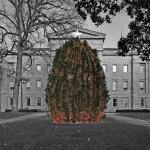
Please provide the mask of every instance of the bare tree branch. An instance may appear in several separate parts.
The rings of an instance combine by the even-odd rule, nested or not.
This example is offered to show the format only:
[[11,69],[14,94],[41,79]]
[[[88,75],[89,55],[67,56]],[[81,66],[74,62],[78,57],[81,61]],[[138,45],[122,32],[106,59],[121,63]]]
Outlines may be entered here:
[[45,38],[45,35],[47,35],[47,32],[51,31],[55,32],[57,36],[62,36],[60,33],[69,29],[76,26],[77,22],[80,23],[81,18],[77,14],[73,1],[74,0],[16,0],[6,0],[2,2],[0,1],[0,15],[0,22],[1,20],[0,28],[0,56],[1,60],[10,55],[16,55],[17,59],[16,74],[15,79],[14,94],[13,109],[17,108],[19,88],[20,82],[22,78],[22,57],[27,56],[30,62],[30,65],[32,65],[32,56],[37,55],[42,57],[47,62],[47,57],[51,58],[51,50],[47,49],[39,49],[35,48],[41,43],[42,38]]
[[15,27],[17,27],[16,23],[6,14],[7,13],[1,10],[0,11],[0,16],[2,16],[9,20],[11,24],[12,23]]

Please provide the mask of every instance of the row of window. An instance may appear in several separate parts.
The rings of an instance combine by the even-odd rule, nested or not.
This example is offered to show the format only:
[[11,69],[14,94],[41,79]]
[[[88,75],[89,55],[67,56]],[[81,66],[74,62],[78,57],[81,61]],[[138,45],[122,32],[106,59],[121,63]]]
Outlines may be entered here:
[[[36,80],[36,87],[39,91],[41,89],[42,85],[42,81],[40,80]],[[117,81],[113,81],[112,84],[112,90],[115,91],[117,90]],[[31,81],[29,80],[27,81],[26,82],[26,90],[30,90],[31,88]],[[124,90],[128,90],[128,81],[123,81],[123,88]],[[144,81],[139,81],[139,86],[141,90],[143,90],[145,86],[145,85]],[[14,90],[14,82],[11,81],[10,83],[10,87],[9,85],[11,91]]]
[[[143,63],[140,64],[140,70],[139,68],[140,73],[143,73],[145,70],[145,64]],[[36,70],[37,72],[41,72],[42,71],[42,67],[41,64],[37,64],[36,66]],[[113,64],[112,67],[112,72],[117,72],[118,68],[117,70],[117,64]],[[13,70],[14,68],[14,63],[13,62],[9,62],[8,65],[9,65],[9,69]],[[128,66],[129,65],[125,64],[123,66],[123,72],[128,72]],[[47,64],[47,72],[50,73],[51,69],[52,65],[51,67],[51,64]],[[106,64],[102,64],[104,65],[102,66],[105,73],[106,71],[107,73],[107,65]],[[31,66],[30,68],[29,64],[26,65],[26,70],[29,71],[31,71]]]
[[[140,65],[140,69],[139,70],[141,73],[145,71],[145,63],[141,63]],[[41,64],[37,64],[36,66],[36,70],[37,72],[41,72],[42,71],[42,67]],[[113,64],[112,67],[112,72],[117,72],[117,64]],[[125,64],[123,66],[123,72],[128,72],[128,66],[129,65]],[[14,69],[14,63],[13,62],[9,62],[8,65],[9,65],[9,69],[12,69],[10,70]],[[51,64],[47,64],[47,72],[50,73],[51,69],[52,65],[51,67]],[[103,64],[103,68],[104,72],[107,72],[107,65],[105,64]],[[29,64],[26,65],[26,70],[29,71],[31,71],[31,68]]]
[[[37,97],[39,98],[36,98],[36,106],[41,106],[41,98]],[[27,106],[31,106],[31,99],[29,98],[27,98],[26,103]]]
[[[42,80],[36,80],[36,87],[37,89],[41,89],[42,82],[40,81]],[[27,81],[26,84],[26,90],[30,90],[31,86],[31,82],[29,81]]]
[[[125,107],[129,107],[129,99],[127,98],[123,98],[122,101],[122,106]],[[118,99],[117,98],[113,98],[113,104],[112,102],[113,107],[117,107],[118,105]],[[146,99],[142,98],[140,100],[140,106],[143,107],[145,106],[145,100]]]
[[[8,63],[8,67],[10,70],[14,70],[15,68],[14,67],[14,63],[12,62],[10,62]],[[41,64],[37,64],[36,67],[36,71],[38,72],[42,72],[42,68]],[[51,64],[47,64],[47,72],[50,73],[51,69]],[[30,71],[31,71],[31,67],[28,63],[25,68],[25,70]]]
[[[145,72],[145,65],[146,64],[142,63],[141,62],[139,72],[141,73]],[[117,72],[117,66],[118,65],[114,64],[112,66],[112,72]],[[123,72],[128,72],[128,66],[129,65],[125,64],[123,66]],[[104,72],[107,72],[107,65],[105,64],[102,65]]]
[[[117,90],[117,81],[113,81],[112,84],[112,90],[115,91]],[[145,86],[145,85],[144,81],[139,81],[139,86],[141,90],[143,90]],[[123,81],[123,89],[127,90],[128,88],[128,81]]]
[[[36,80],[36,87],[39,91],[41,89],[42,85],[42,81],[40,80]],[[31,86],[31,83],[29,79],[27,82],[26,80],[26,90],[30,90]],[[14,81],[10,81],[9,83],[9,87],[12,92],[14,89]]]
[[[41,99],[42,98],[38,97],[36,99],[36,106],[41,106],[42,104]],[[26,98],[26,106],[29,106],[27,107],[31,106],[31,99],[30,98]],[[10,106],[12,106],[13,102],[13,98],[10,98]]]

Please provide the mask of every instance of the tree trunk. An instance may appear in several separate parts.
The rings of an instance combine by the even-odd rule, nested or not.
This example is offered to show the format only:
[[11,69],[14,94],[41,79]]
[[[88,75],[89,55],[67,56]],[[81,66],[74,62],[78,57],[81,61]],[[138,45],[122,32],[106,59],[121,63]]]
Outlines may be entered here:
[[19,47],[18,50],[17,60],[16,73],[14,87],[13,103],[12,107],[12,111],[14,112],[18,111],[18,103],[19,91],[20,83],[22,76],[22,54],[23,50],[22,47]]
[[13,101],[12,110],[13,112],[17,112],[18,110],[18,102],[19,92],[20,82],[22,79],[22,62],[23,46],[21,32],[21,18],[20,20],[21,16],[20,18],[21,9],[21,5],[17,2],[19,1],[15,0],[16,10],[16,21],[17,25],[18,39],[18,48],[17,46],[18,50],[17,48],[18,53],[17,56],[17,60],[16,73],[14,86]]

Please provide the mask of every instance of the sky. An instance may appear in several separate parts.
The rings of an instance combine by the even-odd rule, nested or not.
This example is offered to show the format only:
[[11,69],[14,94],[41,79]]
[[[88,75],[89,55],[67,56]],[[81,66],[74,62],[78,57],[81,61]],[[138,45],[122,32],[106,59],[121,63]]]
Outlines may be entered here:
[[106,37],[103,48],[117,48],[117,43],[119,40],[121,36],[121,31],[123,36],[126,36],[129,31],[128,26],[128,25],[131,20],[124,12],[122,12],[118,14],[112,18],[112,22],[109,24],[105,23],[101,25],[98,27],[93,24],[89,17],[85,22],[86,26],[85,27],[89,29],[103,33],[107,34],[106,35]]

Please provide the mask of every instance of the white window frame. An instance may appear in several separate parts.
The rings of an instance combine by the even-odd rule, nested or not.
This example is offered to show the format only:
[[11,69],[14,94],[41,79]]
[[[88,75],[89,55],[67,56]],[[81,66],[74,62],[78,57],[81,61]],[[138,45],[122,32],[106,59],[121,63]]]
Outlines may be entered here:
[[28,66],[27,71],[30,72],[31,71],[31,67]]
[[36,70],[37,72],[41,72],[41,64],[37,64],[36,66]]
[[128,72],[128,65],[126,64],[124,64],[123,68],[123,72]]
[[26,67],[27,69],[25,70],[29,72],[30,70],[31,72],[31,68],[30,64],[27,64]]
[[117,65],[115,64],[113,64],[112,69],[113,72],[117,72]]
[[10,81],[9,83],[9,87],[12,92],[14,89],[14,81]]
[[10,70],[14,70],[14,62],[8,62],[8,66]]
[[112,81],[112,90],[115,91],[117,90],[117,81]]
[[126,108],[130,107],[129,106],[129,98],[128,97],[123,97],[122,100],[123,101],[127,100],[126,101],[125,109]]
[[26,80],[26,90],[30,90],[31,88],[31,83],[29,79],[27,82]]
[[[40,80],[36,80],[36,87],[37,89],[41,89],[42,85],[42,81]],[[40,85],[40,86],[39,87],[39,85]]]
[[144,73],[145,71],[145,63],[140,63],[140,73]]
[[[41,107],[42,105],[42,99],[39,97],[37,97],[36,100],[36,106]],[[38,105],[39,103],[38,102],[40,99],[40,105]]]
[[104,64],[102,66],[104,72],[107,72],[107,66],[108,65]]
[[143,90],[145,85],[145,82],[144,81],[140,81],[139,84],[141,90]]
[[123,81],[123,89],[127,90],[128,88],[128,81]]
[[50,73],[52,68],[51,64],[47,64],[47,71],[49,75]]

